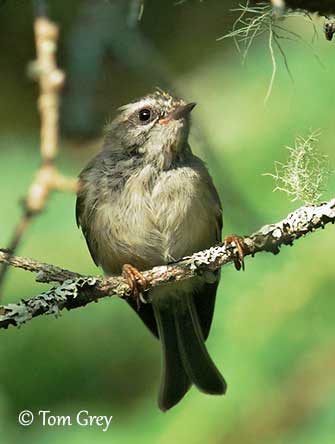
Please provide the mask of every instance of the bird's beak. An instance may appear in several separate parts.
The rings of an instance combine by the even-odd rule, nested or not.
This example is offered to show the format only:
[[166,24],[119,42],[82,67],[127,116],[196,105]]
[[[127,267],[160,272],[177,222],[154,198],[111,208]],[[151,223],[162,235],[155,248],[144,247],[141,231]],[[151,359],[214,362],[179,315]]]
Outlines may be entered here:
[[160,119],[159,122],[161,124],[165,124],[171,121],[172,120],[178,120],[187,116],[193,109],[196,105],[196,102],[192,102],[185,105],[180,106],[173,111],[164,118]]

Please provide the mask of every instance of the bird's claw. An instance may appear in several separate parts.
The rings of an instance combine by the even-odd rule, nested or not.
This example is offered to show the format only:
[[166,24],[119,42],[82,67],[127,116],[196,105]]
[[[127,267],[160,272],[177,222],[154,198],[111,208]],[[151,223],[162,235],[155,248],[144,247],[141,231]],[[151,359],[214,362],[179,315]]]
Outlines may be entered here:
[[245,250],[245,246],[244,242],[243,237],[232,234],[233,235],[226,236],[223,243],[225,247],[227,247],[232,246],[236,248],[237,252],[236,256],[234,259],[234,263],[235,267],[238,271],[242,269],[243,271],[245,268],[244,262]]
[[130,292],[132,297],[136,300],[137,305],[137,309],[139,309],[141,303],[147,303],[147,302],[143,295],[143,292],[148,283],[141,272],[136,268],[129,264],[124,264],[122,270],[122,275],[124,279],[130,288]]

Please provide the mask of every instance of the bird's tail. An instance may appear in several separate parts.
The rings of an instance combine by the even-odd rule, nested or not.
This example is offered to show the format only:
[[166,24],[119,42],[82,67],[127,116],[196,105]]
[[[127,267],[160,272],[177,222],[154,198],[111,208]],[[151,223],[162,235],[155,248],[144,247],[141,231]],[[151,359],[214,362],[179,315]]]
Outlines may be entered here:
[[165,411],[177,404],[187,391],[192,383],[200,390],[209,394],[224,394],[226,390],[226,382],[212,360],[206,348],[201,327],[199,321],[192,294],[184,294],[179,298],[173,298],[168,305],[166,300],[153,297],[152,302],[160,339],[162,344],[162,353],[163,359],[161,384],[158,403],[161,410]]

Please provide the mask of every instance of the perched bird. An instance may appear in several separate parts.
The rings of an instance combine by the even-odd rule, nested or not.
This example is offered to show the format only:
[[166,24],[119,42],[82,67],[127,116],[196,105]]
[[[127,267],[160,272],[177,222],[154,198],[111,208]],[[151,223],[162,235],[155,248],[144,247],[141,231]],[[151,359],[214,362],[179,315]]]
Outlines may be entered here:
[[[119,114],[107,128],[102,150],[81,172],[76,208],[77,223],[81,226],[93,259],[108,275],[123,274],[133,289],[134,294],[138,296],[142,280],[141,271],[172,262],[197,251],[211,247],[221,241],[222,215],[220,200],[204,162],[192,153],[188,140],[190,125],[190,114],[196,103],[187,103],[160,90],[120,108]],[[197,277],[185,281],[171,283],[149,290],[148,303],[139,302],[134,298],[126,299],[146,325],[162,343],[162,373],[158,404],[161,410],[165,411],[180,401],[192,384],[205,393],[214,394],[225,394],[226,382],[212,360],[205,346],[212,320],[219,277],[219,272]]]
[[335,16],[327,16],[325,17],[324,26],[324,30],[325,36],[328,41],[330,41],[332,40],[335,33]]

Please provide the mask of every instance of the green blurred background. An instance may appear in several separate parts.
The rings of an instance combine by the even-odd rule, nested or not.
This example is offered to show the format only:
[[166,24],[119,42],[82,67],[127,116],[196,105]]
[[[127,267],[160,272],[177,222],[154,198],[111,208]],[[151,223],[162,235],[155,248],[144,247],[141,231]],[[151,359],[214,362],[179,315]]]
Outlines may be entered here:
[[[1,332],[0,351],[0,440],[5,443],[67,443],[167,444],[178,442],[222,444],[329,444],[335,442],[335,369],[334,228],[330,226],[297,242],[293,248],[285,247],[279,256],[261,255],[246,261],[246,272],[237,273],[232,266],[223,269],[212,333],[208,341],[210,352],[228,381],[228,391],[226,397],[209,397],[192,389],[178,406],[163,415],[156,406],[160,369],[160,347],[122,300],[106,299],[81,309],[66,312],[58,319],[46,316],[36,319],[19,329],[13,327]],[[278,53],[278,71],[272,94],[267,104],[263,104],[271,74],[271,62],[266,35],[254,43],[244,66],[232,40],[215,41],[231,29],[237,14],[228,11],[239,2],[216,0],[190,0],[178,5],[172,0],[147,0],[141,22],[137,25],[131,14],[132,4],[124,0],[88,1],[50,1],[50,15],[61,27],[59,63],[68,76],[62,107],[62,139],[58,164],[63,173],[75,176],[99,148],[101,128],[113,115],[117,107],[160,86],[167,86],[199,104],[194,112],[193,147],[206,161],[222,198],[224,209],[224,233],[246,234],[263,224],[277,221],[302,203],[291,203],[285,194],[273,193],[274,181],[262,174],[273,171],[274,160],[284,161],[287,157],[286,145],[292,145],[296,136],[308,134],[310,129],[321,129],[320,148],[334,162],[334,105],[335,45],[324,40],[321,19],[313,19],[320,36],[312,47],[287,40],[283,44],[294,79],[292,84]],[[9,0],[0,7],[0,173],[0,246],[6,246],[12,230],[20,215],[20,202],[39,163],[39,119],[36,108],[37,86],[26,77],[26,64],[34,58],[31,3]],[[75,195],[54,194],[49,202],[46,211],[34,220],[18,253],[83,273],[97,274],[83,238],[74,221]],[[112,424],[106,433],[95,427],[42,427],[40,420],[27,429],[18,424],[17,417],[21,409],[48,410],[57,415],[72,415],[84,409],[95,415],[114,415]],[[48,287],[35,283],[33,274],[11,269],[4,289],[3,304],[30,297]],[[292,18],[282,24],[311,42],[312,26],[302,18]],[[334,175],[323,198],[334,196]],[[315,54],[322,60],[323,67],[316,61]]]

